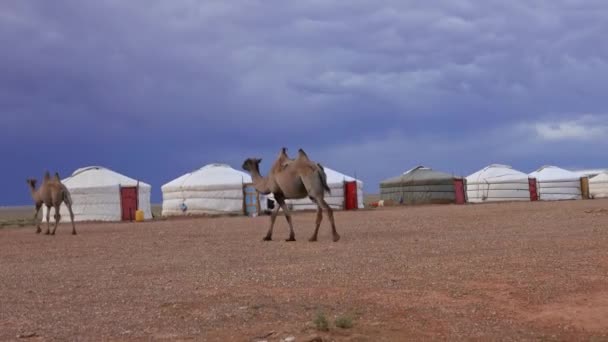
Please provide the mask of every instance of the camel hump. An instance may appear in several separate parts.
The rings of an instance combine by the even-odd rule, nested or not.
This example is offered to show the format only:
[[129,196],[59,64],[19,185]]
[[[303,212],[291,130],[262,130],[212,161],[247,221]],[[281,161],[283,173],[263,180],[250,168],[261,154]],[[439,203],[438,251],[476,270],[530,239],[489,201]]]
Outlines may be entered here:
[[309,160],[308,156],[307,155],[304,151],[304,150],[300,148],[298,151],[298,158],[301,159]]
[[47,171],[45,171],[43,178],[43,182],[49,181],[51,177],[50,178],[50,173],[47,169]]
[[61,182],[60,176],[57,171],[56,173],[55,171],[54,178],[57,182]]
[[279,154],[279,160],[289,160],[289,156],[287,154],[287,148],[282,146],[281,151]]

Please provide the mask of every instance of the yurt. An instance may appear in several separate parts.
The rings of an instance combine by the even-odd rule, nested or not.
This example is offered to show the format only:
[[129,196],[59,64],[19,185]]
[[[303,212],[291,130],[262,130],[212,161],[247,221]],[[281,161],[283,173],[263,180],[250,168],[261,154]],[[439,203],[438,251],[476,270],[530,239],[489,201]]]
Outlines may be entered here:
[[260,195],[250,186],[252,180],[249,174],[237,170],[225,164],[213,163],[191,172],[183,175],[161,186],[163,200],[162,205],[162,216],[177,216],[211,214],[244,214],[249,212],[246,202],[246,193],[250,196],[251,202],[255,208],[255,212],[264,211],[266,200],[260,200]]
[[582,199],[582,184],[587,182],[587,177],[581,177],[575,173],[555,166],[546,165],[529,174],[529,177],[537,179],[538,199],[541,200],[567,200]]
[[[75,170],[71,176],[62,180],[62,183],[69,189],[73,204],[72,206],[75,221],[122,221],[135,220],[136,210],[142,210],[144,214],[144,219],[152,219],[150,202],[151,186],[145,183],[100,166],[90,166]],[[69,212],[63,203],[60,210],[63,223],[69,216]],[[43,206],[43,215],[46,215],[46,208]]]
[[[363,195],[363,182],[359,180],[324,166],[324,170],[327,177],[327,183],[332,193],[325,193],[324,199],[332,209],[343,210],[347,210],[360,209],[364,208]],[[302,199],[291,199],[285,201],[288,206],[291,210],[316,210],[317,206],[307,197]],[[272,194],[269,194],[268,199],[274,202]],[[277,205],[273,203],[271,206]]]
[[584,169],[582,170],[572,170],[572,172],[576,174],[580,177],[586,177],[591,178],[599,174],[606,172],[608,172],[608,169]]
[[589,189],[590,197],[594,199],[601,198],[608,198],[608,172],[604,172],[592,177],[589,181]]
[[523,172],[515,170],[511,166],[498,164],[492,164],[466,177],[466,187],[467,201],[471,203],[493,202],[500,201],[528,201],[537,199],[536,190],[536,181]]
[[439,204],[456,203],[463,204],[465,201],[463,179],[444,172],[436,171],[428,167],[422,166],[418,166],[409,170],[398,176],[383,180],[380,184],[380,196],[381,200],[388,200],[402,204]]

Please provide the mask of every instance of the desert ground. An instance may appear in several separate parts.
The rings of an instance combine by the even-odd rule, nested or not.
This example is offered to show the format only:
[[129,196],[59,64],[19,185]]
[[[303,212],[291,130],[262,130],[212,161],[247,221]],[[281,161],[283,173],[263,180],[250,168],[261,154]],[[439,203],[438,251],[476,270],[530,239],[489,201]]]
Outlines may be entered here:
[[56,236],[36,235],[33,227],[8,224],[0,230],[0,340],[55,341],[77,340],[332,341],[476,340],[481,341],[608,341],[608,200],[583,200],[579,201],[398,207],[335,213],[341,240],[333,244],[327,219],[323,223],[318,243],[307,242],[315,221],[315,213],[294,214],[297,242],[285,242],[288,227],[283,217],[278,217],[273,242],[261,241],[269,222],[268,216],[171,219],[140,223],[78,223],[78,236],[70,235],[69,224],[60,225]]

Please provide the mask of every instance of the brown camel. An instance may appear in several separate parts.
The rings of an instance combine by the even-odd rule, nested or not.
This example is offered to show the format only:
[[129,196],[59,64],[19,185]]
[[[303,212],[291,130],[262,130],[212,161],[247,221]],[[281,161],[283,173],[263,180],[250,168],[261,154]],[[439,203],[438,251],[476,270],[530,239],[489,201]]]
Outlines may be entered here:
[[[57,172],[52,180],[48,171],[44,175],[42,183],[38,189],[36,189],[36,179],[27,179],[30,189],[32,198],[35,204],[35,209],[34,218],[37,227],[36,234],[41,232],[40,224],[43,219],[38,220],[38,214],[43,205],[46,205],[47,209],[46,217],[47,227],[45,234],[54,235],[62,215],[59,213],[62,202],[66,204],[70,215],[73,230],[71,234],[76,235],[74,220],[74,215],[72,209],[72,203],[70,194],[67,188],[61,182]],[[55,207],[55,224],[54,229],[50,232],[50,215],[51,207]]]
[[333,211],[324,199],[325,191],[330,192],[326,179],[325,173],[321,165],[310,160],[303,150],[299,149],[297,158],[292,160],[287,156],[286,149],[282,148],[267,177],[260,176],[259,167],[261,159],[249,158],[243,163],[242,168],[251,174],[254,186],[259,193],[266,194],[272,193],[276,201],[279,205],[272,211],[270,227],[263,241],[268,241],[272,239],[273,228],[279,209],[283,208],[290,230],[290,235],[286,241],[295,241],[295,235],[290,213],[285,202],[286,199],[298,199],[309,197],[317,206],[316,226],[314,232],[309,241],[317,241],[318,232],[322,219],[322,209],[326,210],[332,226],[333,241],[337,242],[340,238],[335,226]]

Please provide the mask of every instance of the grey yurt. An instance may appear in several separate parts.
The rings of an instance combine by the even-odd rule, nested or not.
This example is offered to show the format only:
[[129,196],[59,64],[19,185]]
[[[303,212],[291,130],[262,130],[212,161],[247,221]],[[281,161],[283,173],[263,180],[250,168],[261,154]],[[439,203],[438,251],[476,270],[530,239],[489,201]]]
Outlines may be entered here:
[[398,176],[387,179],[380,183],[380,199],[386,201],[390,200],[399,204],[439,204],[456,203],[461,204],[465,203],[464,186],[464,179],[444,172],[436,171],[428,167],[418,166]]

